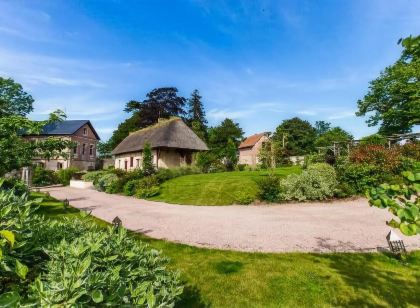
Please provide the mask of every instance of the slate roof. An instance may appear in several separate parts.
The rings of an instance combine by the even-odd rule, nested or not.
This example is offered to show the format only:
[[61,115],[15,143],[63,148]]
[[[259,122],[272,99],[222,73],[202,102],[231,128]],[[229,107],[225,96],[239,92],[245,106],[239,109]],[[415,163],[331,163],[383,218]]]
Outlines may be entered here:
[[39,135],[41,136],[64,135],[72,135],[78,131],[81,127],[87,124],[89,125],[93,133],[94,133],[98,140],[100,140],[99,136],[96,132],[91,123],[89,120],[63,120],[65,121],[61,121],[45,125]]
[[243,148],[247,148],[252,147],[264,136],[267,134],[265,133],[258,133],[260,134],[255,134],[251,136],[250,136],[243,141],[242,142],[239,146],[239,149]]
[[209,149],[204,142],[179,118],[170,118],[172,119],[164,120],[156,124],[134,132],[125,138],[112,152],[113,155],[140,151],[144,148],[144,143],[149,142],[152,148],[168,148],[187,149],[197,151],[204,151]]

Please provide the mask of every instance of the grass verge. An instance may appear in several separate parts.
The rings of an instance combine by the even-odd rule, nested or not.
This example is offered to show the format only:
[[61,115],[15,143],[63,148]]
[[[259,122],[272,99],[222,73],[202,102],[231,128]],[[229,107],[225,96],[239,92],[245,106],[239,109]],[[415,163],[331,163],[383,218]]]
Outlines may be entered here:
[[[418,287],[420,276],[420,251],[410,253],[405,263],[390,256],[380,253],[361,254],[355,253],[319,254],[293,253],[278,254],[250,253],[205,249],[148,238],[142,235],[132,233],[140,240],[147,242],[154,248],[160,250],[171,259],[171,266],[181,271],[186,287],[178,307],[260,307],[367,306],[415,307],[420,305],[420,293]],[[79,211],[73,208],[64,209],[63,204],[52,198],[46,198],[39,211],[52,220],[64,217],[78,217]],[[92,217],[93,222],[106,226],[105,222]]]
[[[156,201],[162,201],[177,204],[200,205],[229,205],[235,203],[235,193],[245,191],[255,197],[257,193],[257,186],[256,181],[260,178],[268,175],[269,171],[265,170],[260,171],[238,171],[190,175],[178,177],[165,182],[161,185],[160,194],[149,199]],[[281,177],[294,173],[299,173],[302,169],[298,166],[275,168],[274,173]]]

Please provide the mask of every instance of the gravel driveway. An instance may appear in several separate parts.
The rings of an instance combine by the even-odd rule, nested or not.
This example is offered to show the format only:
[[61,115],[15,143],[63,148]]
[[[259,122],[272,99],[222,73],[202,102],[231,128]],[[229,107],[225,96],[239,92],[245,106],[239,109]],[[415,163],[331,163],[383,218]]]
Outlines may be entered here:
[[[96,191],[65,187],[44,188],[56,199],[68,199],[73,207],[92,212],[94,216],[109,222],[117,215],[121,218],[125,227],[131,230],[143,233],[151,237],[196,246],[245,251],[276,252],[291,252],[295,251],[316,252],[376,251],[378,247],[386,247],[387,243],[385,237],[390,229],[384,222],[391,216],[386,210],[369,207],[367,201],[361,198],[349,201],[339,201],[332,203],[317,203],[246,206],[197,206],[177,205],[141,200],[130,197],[108,194]],[[420,236],[408,237],[401,236],[409,249],[420,249]]]

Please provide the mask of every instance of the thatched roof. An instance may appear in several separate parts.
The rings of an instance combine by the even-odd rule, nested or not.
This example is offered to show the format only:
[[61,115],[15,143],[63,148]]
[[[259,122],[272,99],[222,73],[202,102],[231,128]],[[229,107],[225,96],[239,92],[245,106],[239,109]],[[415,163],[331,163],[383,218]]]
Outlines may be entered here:
[[197,151],[203,151],[208,149],[205,143],[179,118],[173,118],[161,121],[156,124],[132,133],[123,140],[112,152],[113,155],[125,153],[142,151],[146,142],[150,143],[152,148],[170,148],[187,149]]

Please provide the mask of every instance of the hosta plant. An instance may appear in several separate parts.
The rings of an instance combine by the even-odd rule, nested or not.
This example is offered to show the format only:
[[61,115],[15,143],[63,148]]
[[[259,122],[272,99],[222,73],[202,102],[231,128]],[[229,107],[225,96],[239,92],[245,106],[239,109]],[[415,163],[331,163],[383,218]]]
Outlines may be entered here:
[[396,217],[387,223],[389,226],[400,229],[402,233],[409,236],[413,235],[420,234],[420,202],[419,198],[420,190],[420,168],[417,168],[412,171],[406,171],[402,173],[406,183],[399,185],[395,185],[383,184],[378,187],[367,190],[367,195],[370,205],[385,209],[386,208]]

